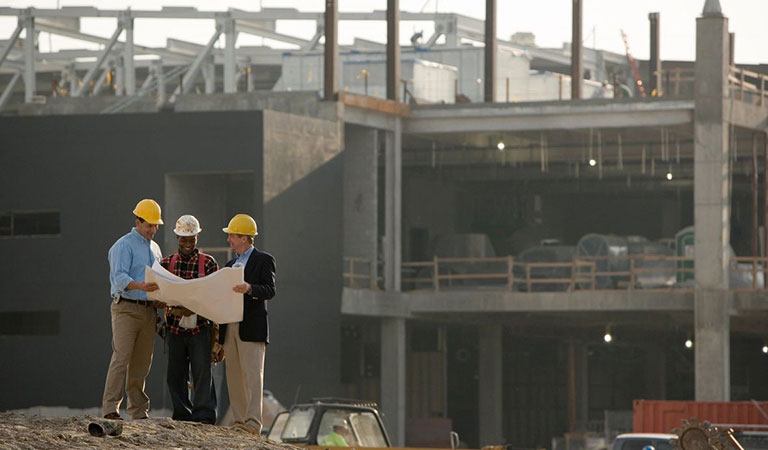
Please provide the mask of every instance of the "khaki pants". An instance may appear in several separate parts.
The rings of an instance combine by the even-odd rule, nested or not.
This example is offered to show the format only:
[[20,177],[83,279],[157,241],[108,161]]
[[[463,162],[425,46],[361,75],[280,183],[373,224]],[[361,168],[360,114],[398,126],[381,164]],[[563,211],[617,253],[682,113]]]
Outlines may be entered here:
[[129,302],[122,301],[116,304],[111,303],[112,338],[112,347],[113,351],[105,383],[102,405],[104,415],[117,412],[123,399],[123,387],[127,398],[127,412],[133,420],[148,417],[149,403],[149,398],[144,391],[146,378],[149,372],[152,360],[156,318],[156,308],[145,306]]
[[235,423],[242,423],[255,427],[259,433],[263,426],[262,414],[264,362],[266,345],[264,342],[244,342],[239,337],[239,323],[234,323],[227,326],[225,341],[223,346],[226,359],[226,377],[231,409]]

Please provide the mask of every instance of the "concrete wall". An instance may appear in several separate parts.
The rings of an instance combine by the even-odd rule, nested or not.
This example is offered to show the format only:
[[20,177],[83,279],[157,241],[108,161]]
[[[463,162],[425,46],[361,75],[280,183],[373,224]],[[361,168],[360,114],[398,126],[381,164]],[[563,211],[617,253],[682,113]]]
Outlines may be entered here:
[[343,129],[341,123],[269,111],[264,111],[264,171],[263,175],[265,220],[260,224],[265,232],[255,244],[273,254],[277,261],[277,296],[269,304],[271,342],[267,354],[264,384],[285,404],[291,404],[296,394],[301,401],[314,397],[340,394],[340,307],[342,283],[341,271],[343,238],[342,208],[343,164]]
[[[61,236],[0,238],[0,315],[14,311],[53,311],[59,313],[59,332],[46,335],[5,335],[0,338],[0,351],[11,363],[0,369],[0,383],[13,387],[0,396],[0,410],[41,405],[63,405],[80,408],[99,405],[111,350],[107,249],[133,226],[132,209],[140,198],[153,197],[163,206],[165,223],[156,239],[166,253],[176,248],[170,230],[180,213],[198,214],[202,222],[201,245],[225,246],[222,228],[234,211],[252,213],[262,231],[255,245],[274,254],[277,260],[278,294],[270,306],[273,345],[268,349],[265,386],[289,404],[298,385],[303,385],[302,394],[334,394],[338,381],[339,303],[341,287],[341,138],[337,122],[253,111],[247,112],[169,113],[108,116],[103,115],[0,118],[0,211],[61,210]],[[165,390],[165,355],[158,339],[147,388],[154,408],[171,406]],[[300,159],[310,154],[301,171],[284,177],[283,162]],[[264,123],[284,134],[263,134]],[[263,201],[265,189],[271,193],[268,201]],[[319,347],[308,347],[306,342],[317,342]]]

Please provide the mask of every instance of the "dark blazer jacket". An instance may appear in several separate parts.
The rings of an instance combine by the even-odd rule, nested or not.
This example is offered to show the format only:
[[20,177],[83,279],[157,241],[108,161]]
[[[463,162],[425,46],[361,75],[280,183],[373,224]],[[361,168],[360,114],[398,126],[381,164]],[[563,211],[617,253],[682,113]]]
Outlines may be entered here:
[[[243,295],[244,308],[243,313],[243,320],[239,325],[239,336],[242,341],[249,342],[262,342],[269,343],[269,332],[266,301],[273,298],[276,292],[275,281],[275,274],[276,268],[274,256],[254,248],[244,269],[244,280],[253,286],[251,293]],[[222,324],[220,328],[219,342],[223,344],[226,336],[227,324]],[[226,267],[232,267],[237,259],[235,258],[226,263]]]

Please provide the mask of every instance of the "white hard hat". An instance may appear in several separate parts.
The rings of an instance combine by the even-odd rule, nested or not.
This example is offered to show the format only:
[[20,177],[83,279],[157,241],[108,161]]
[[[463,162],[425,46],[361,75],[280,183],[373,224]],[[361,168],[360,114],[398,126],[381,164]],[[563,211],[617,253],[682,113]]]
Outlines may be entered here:
[[177,221],[174,229],[174,233],[179,236],[195,236],[203,230],[200,227],[199,221],[192,215],[182,215]]

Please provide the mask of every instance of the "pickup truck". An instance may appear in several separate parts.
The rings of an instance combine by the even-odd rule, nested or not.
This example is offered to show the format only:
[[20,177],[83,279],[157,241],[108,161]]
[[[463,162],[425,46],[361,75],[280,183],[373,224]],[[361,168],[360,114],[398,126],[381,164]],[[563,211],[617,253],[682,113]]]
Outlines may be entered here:
[[314,399],[309,403],[295,405],[288,410],[277,415],[266,437],[275,442],[306,446],[345,447],[375,447],[379,448],[390,447],[390,442],[375,403],[335,398]]

